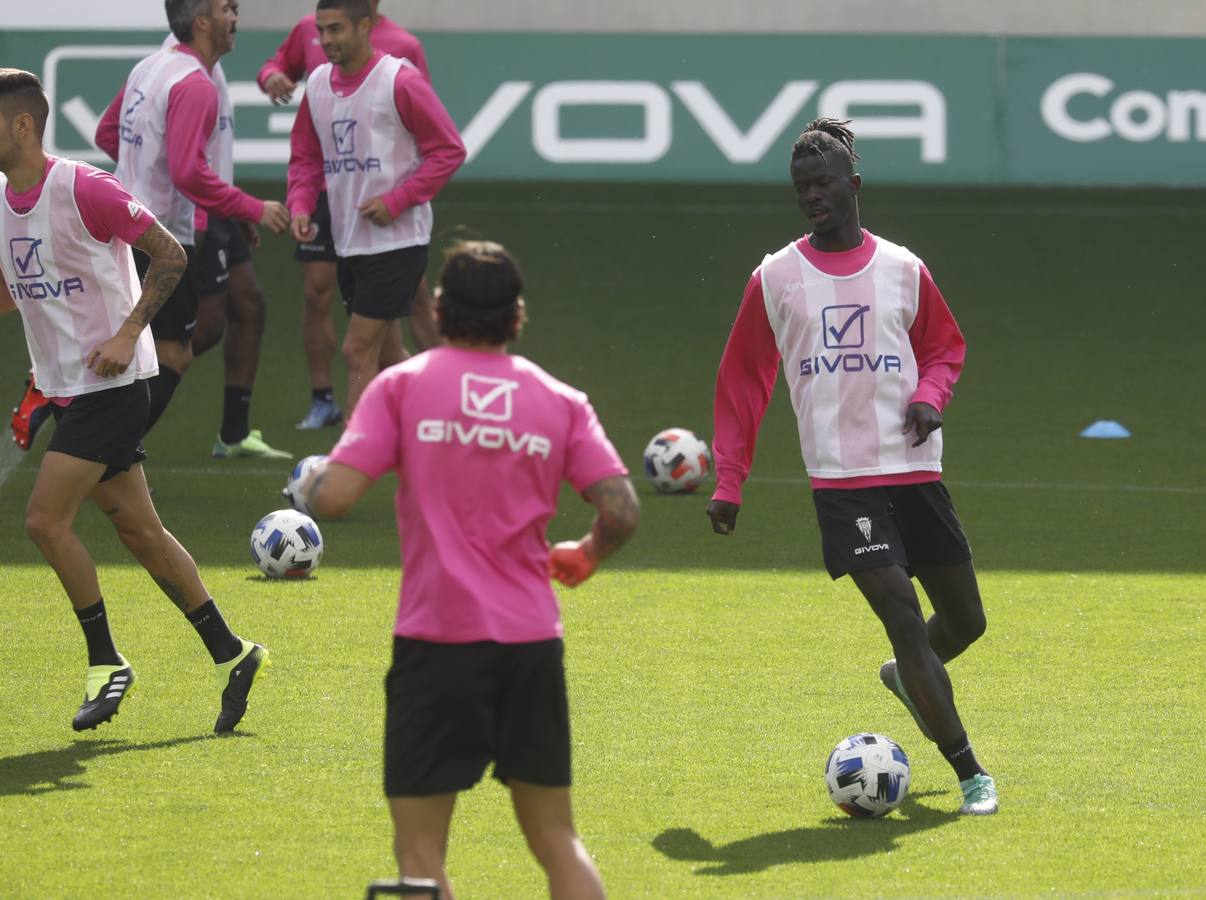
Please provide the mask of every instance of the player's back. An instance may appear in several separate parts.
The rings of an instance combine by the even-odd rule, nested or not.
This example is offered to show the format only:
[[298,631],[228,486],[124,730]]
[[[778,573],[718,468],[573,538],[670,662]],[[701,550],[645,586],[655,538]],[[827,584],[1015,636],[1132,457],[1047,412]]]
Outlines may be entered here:
[[496,640],[506,642],[538,640],[560,636],[559,614],[548,580],[546,526],[554,512],[562,479],[581,491],[603,478],[626,473],[584,394],[563,384],[523,357],[443,347],[426,352],[380,374],[363,396],[333,458],[377,474],[394,468],[399,477],[396,506],[405,573],[397,633],[437,641]]

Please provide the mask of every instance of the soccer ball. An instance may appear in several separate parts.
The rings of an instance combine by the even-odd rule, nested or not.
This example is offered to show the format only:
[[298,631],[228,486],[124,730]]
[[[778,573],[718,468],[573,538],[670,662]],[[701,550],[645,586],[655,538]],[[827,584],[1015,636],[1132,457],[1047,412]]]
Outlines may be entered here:
[[671,428],[658,432],[644,450],[644,466],[646,475],[656,490],[662,493],[688,493],[696,490],[709,474],[711,467],[711,457],[708,445],[691,431],[681,428]]
[[314,513],[309,508],[302,497],[300,489],[301,485],[318,464],[326,460],[328,456],[319,454],[307,456],[300,460],[293,468],[285,486],[280,492],[293,509],[312,517]]
[[251,535],[250,552],[253,560],[269,578],[299,578],[308,576],[319,564],[323,551],[323,540],[317,524],[307,515],[292,509],[283,509],[269,513],[258,522]]
[[842,740],[831,753],[825,766],[825,778],[830,795],[837,806],[852,817],[871,818],[884,816],[900,805],[904,798],[910,782],[910,767],[906,754],[898,744],[886,736],[872,733],[860,733]]

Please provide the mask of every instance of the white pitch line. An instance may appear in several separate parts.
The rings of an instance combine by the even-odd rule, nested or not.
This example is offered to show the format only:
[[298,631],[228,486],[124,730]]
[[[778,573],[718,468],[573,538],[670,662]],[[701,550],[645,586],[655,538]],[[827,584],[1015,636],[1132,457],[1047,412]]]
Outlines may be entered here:
[[[944,480],[944,484],[949,487],[965,489],[1042,490],[1052,490],[1106,492],[1156,493],[1195,495],[1206,495],[1206,487],[1188,486],[1076,483],[954,481]],[[807,480],[805,476],[794,477],[766,476],[755,476],[748,481],[756,483],[791,484],[805,484]]]

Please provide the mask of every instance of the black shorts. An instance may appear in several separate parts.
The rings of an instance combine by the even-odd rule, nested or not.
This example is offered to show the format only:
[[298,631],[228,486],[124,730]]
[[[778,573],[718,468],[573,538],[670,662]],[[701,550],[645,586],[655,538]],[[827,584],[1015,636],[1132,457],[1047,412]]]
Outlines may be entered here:
[[383,252],[378,254],[341,257],[337,263],[337,279],[346,312],[371,319],[392,320],[409,315],[414,296],[425,273],[428,255],[427,244]]
[[250,260],[252,255],[239,223],[233,220],[210,216],[204,239],[200,246],[198,270],[198,292],[200,297],[208,297],[226,291],[230,270]]
[[486,643],[440,644],[395,636],[393,664],[386,678],[385,792],[388,797],[433,795],[467,790],[479,781],[490,761],[494,761],[493,777],[504,783],[511,777],[541,786],[564,787],[571,783],[569,718],[563,663],[563,642],[559,639],[517,644]]
[[[152,334],[155,340],[172,340],[188,344],[195,328],[200,295],[198,272],[199,261],[194,246],[184,245],[188,261],[185,271],[171,294],[151,322]],[[139,281],[143,281],[150,264],[150,257],[135,249],[134,255]]]
[[890,565],[902,565],[911,575],[913,567],[954,565],[971,560],[971,550],[947,488],[940,480],[920,484],[854,489],[817,489],[812,492],[821,534],[825,567],[834,580],[850,572]]
[[323,191],[319,196],[311,221],[316,231],[313,241],[298,243],[293,257],[300,262],[337,262],[337,257],[331,230],[331,218],[327,192]]
[[143,378],[128,385],[76,396],[66,408],[52,403],[52,413],[57,424],[46,449],[89,461],[104,463],[107,467],[100,480],[106,481],[148,458],[141,441],[148,419],[150,404],[148,381]]

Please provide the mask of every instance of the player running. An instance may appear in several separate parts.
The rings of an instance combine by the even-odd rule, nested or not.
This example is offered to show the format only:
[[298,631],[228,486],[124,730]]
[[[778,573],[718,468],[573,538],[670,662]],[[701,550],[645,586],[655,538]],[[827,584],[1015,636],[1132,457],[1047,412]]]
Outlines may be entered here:
[[[268,662],[267,650],[232,633],[202,582],[193,559],[159,521],[140,465],[146,457],[141,441],[150,407],[148,384],[158,369],[149,325],[186,271],[187,255],[179,243],[114,177],[83,163],[45,155],[41,139],[50,108],[37,76],[17,69],[0,69],[0,187],[5,199],[0,211],[1,314],[19,309],[37,382],[50,401],[57,426],[41,463],[25,514],[26,531],[59,577],[84,631],[88,653],[85,698],[72,723],[75,730],[91,729],[111,719],[135,682],[134,670],[113,643],[93,561],[72,528],[83,501],[89,497],[110,518],[120,539],[197,631],[215,663],[221,706],[214,730],[228,733],[243,718],[252,681]],[[137,247],[149,259],[140,288],[130,247]]]
[[[229,0],[165,0],[169,24],[178,44],[168,43],[135,66],[123,88],[102,117],[96,137],[97,144],[117,160],[116,177],[156,215],[185,248],[190,260],[188,271],[152,325],[161,372],[151,383],[152,406],[147,430],[160,418],[193,358],[191,341],[196,324],[203,276],[204,234],[210,216],[256,222],[279,234],[289,227],[289,215],[282,203],[254,198],[226,180],[233,172],[233,121],[228,100],[215,81],[216,62],[233,48],[238,4]],[[220,436],[213,455],[280,456],[263,442],[262,436],[248,428],[245,438],[228,443]],[[225,437],[234,439],[237,422],[224,422]],[[248,390],[250,385],[227,385]]]
[[[292,130],[287,202],[295,216],[293,235],[301,244],[316,240],[313,218],[324,183],[328,195],[340,290],[350,317],[342,348],[348,370],[347,409],[350,414],[367,383],[381,370],[383,345],[398,319],[407,315],[425,271],[432,226],[431,201],[465,159],[466,151],[451,119],[428,82],[411,62],[376,51],[369,40],[372,21],[369,0],[318,0],[316,19],[318,34],[329,62],[312,71]],[[406,358],[406,351],[398,345],[393,363]]]
[[[716,534],[733,534],[761,420],[771,399],[780,357],[799,424],[799,437],[819,522],[826,568],[834,579],[848,573],[882,622],[896,655],[882,666],[880,676],[955,770],[964,796],[962,814],[990,814],[999,808],[995,782],[977,761],[957,711],[945,665],[984,633],[985,620],[970,549],[947,489],[941,482],[941,415],[964,364],[965,340],[927,268],[915,254],[861,228],[857,204],[862,177],[854,172],[854,136],[845,123],[822,117],[810,123],[794,144],[790,169],[798,206],[812,224],[812,233],[765,257],[749,281],[719,367],[714,406],[717,487],[707,511]],[[927,623],[910,578],[917,576],[936,611]]]
[[[576,587],[633,534],[639,517],[636,495],[587,398],[506,349],[525,321],[521,275],[512,257],[498,244],[472,241],[450,252],[436,297],[440,329],[448,344],[389,368],[371,382],[325,468],[318,468],[302,488],[309,505],[323,516],[342,516],[386,472],[398,474],[395,506],[405,572],[394,633],[393,666],[386,680],[385,788],[395,826],[395,849],[400,875],[438,879],[443,896],[453,897],[443,865],[456,793],[473,787],[493,759],[493,776],[509,787],[519,823],[548,880],[551,897],[603,897],[602,880],[575,829],[571,813],[569,721],[563,664],[562,623],[549,576]],[[564,479],[598,510],[588,536],[550,548],[544,535]]]
[[[304,303],[303,340],[311,380],[312,398],[310,410],[297,427],[301,429],[317,429],[342,422],[342,413],[335,401],[331,368],[338,344],[330,312],[336,286],[336,254],[331,232],[329,203],[325,189],[319,196],[312,220],[316,232],[312,241],[298,243],[295,256],[302,270]],[[264,63],[256,79],[260,87],[277,105],[289,103],[300,80],[328,61],[319,36],[315,14],[304,16],[292,29],[273,57]],[[379,12],[379,0],[371,0],[370,45],[388,55],[408,59],[429,82],[430,76],[423,48],[418,38]],[[412,338],[420,352],[440,342],[425,276],[415,293],[409,316]],[[389,361],[400,359],[401,331],[395,322],[386,337],[382,355]]]

